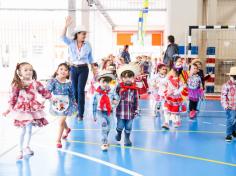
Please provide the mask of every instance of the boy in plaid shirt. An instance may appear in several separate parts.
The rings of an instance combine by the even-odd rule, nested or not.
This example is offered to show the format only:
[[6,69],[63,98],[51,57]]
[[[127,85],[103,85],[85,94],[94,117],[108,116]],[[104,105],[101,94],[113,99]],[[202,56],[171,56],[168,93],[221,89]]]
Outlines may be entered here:
[[230,76],[230,80],[223,85],[221,93],[221,102],[223,107],[226,111],[227,120],[226,121],[226,139],[225,137],[226,142],[231,142],[232,140],[232,135],[235,139],[236,137],[236,67],[231,67],[230,69],[230,73],[227,74]]
[[138,91],[134,82],[134,77],[136,74],[136,70],[135,65],[129,65],[124,65],[119,71],[118,69],[118,74],[121,79],[122,82],[117,86],[116,91],[120,98],[120,101],[116,109],[117,125],[116,131],[117,130],[116,140],[119,141],[121,140],[121,135],[124,128],[125,128],[125,135],[124,144],[127,146],[132,146],[132,142],[130,140],[130,135],[131,133],[133,120],[137,114],[138,108]]

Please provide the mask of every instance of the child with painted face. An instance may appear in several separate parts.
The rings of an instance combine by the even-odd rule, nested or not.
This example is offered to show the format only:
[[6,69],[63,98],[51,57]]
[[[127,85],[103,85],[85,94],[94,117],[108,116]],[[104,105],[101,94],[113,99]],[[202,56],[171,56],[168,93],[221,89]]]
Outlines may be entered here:
[[103,151],[107,151],[109,147],[108,140],[109,133],[110,133],[113,108],[118,102],[118,96],[114,93],[116,92],[112,91],[109,85],[110,82],[115,79],[114,75],[109,71],[102,71],[98,76],[97,81],[98,79],[99,84],[98,88],[96,90],[94,95],[92,105],[93,103],[93,115],[94,121],[98,121],[96,120],[99,119],[102,131],[102,143],[101,148]]
[[167,81],[165,92],[165,96],[164,113],[164,123],[162,126],[163,129],[169,130],[169,122],[171,119],[173,123],[175,128],[178,128],[181,124],[180,114],[183,112],[186,112],[186,107],[184,104],[184,100],[187,95],[188,95],[188,91],[186,85],[181,81],[180,77],[182,70],[178,68],[173,67],[173,68],[170,75],[168,76]]
[[116,91],[119,96],[120,100],[118,105],[116,109],[117,125],[116,131],[117,130],[116,140],[119,141],[121,140],[121,135],[124,128],[125,136],[124,143],[127,147],[132,145],[132,143],[130,140],[130,136],[132,128],[133,120],[137,114],[138,112],[138,91],[134,82],[134,78],[137,74],[139,72],[139,68],[138,65],[128,64],[126,64],[117,71],[119,77],[121,81],[118,86],[117,85]]
[[202,85],[201,77],[198,75],[199,69],[198,71],[198,66],[196,64],[192,64],[190,70],[190,72],[189,77],[187,81],[188,89],[189,107],[189,111],[190,111],[189,115],[190,119],[192,119],[196,117],[197,106],[199,101],[203,96],[203,92]]
[[151,79],[150,80],[150,84],[152,88],[152,94],[154,98],[155,102],[155,113],[157,116],[157,112],[161,110],[163,104],[164,98],[164,94],[165,88],[167,81],[167,77],[166,79],[167,73],[167,66],[164,64],[158,64],[157,68],[156,69],[157,74],[154,74],[153,78]]
[[[20,128],[19,137],[19,144],[18,146],[19,152],[17,156],[17,160],[23,159],[23,155],[33,155],[34,153],[30,147],[30,142],[32,134],[32,126],[42,127],[48,124],[48,121],[45,119],[46,115],[44,111],[44,106],[42,102],[41,104],[37,98],[37,95],[40,94],[46,99],[51,98],[51,93],[47,90],[44,87],[40,82],[36,81],[37,77],[36,73],[31,64],[26,62],[22,62],[16,66],[14,77],[12,83],[12,90],[9,102],[9,107],[7,111],[3,113],[3,116],[7,116],[10,112],[14,119],[14,126],[18,127]],[[26,141],[26,148],[23,150],[24,141]],[[26,140],[25,138],[26,135]]]
[[65,63],[61,63],[58,67],[54,74],[52,79],[48,82],[47,87],[47,88],[52,94],[53,95],[50,103],[50,113],[58,118],[59,127],[58,131],[57,140],[56,139],[57,145],[56,143],[57,148],[62,148],[61,138],[62,139],[66,139],[71,131],[66,122],[67,117],[69,117],[76,113],[77,111],[76,105],[76,101],[73,93],[72,84],[70,80],[69,82],[69,70],[70,72],[69,66]]
[[230,73],[227,74],[230,76],[230,80],[225,83],[222,87],[221,96],[221,102],[223,107],[226,111],[226,136],[225,138],[226,142],[230,142],[232,141],[232,137],[236,138],[236,67],[231,67],[230,69]]

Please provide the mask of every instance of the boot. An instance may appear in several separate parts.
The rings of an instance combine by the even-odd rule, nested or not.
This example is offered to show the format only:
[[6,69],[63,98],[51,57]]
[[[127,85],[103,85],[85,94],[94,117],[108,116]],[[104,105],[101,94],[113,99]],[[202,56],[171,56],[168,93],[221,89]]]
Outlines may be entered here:
[[125,136],[124,145],[127,146],[132,146],[132,142],[130,140],[130,133],[126,133],[125,131]]
[[117,133],[115,137],[116,140],[119,141],[121,140],[121,136],[122,132],[123,131],[117,130]]

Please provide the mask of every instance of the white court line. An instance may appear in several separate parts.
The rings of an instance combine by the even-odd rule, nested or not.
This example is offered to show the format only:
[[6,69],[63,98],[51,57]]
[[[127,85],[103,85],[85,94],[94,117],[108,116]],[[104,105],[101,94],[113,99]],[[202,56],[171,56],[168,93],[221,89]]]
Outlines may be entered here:
[[223,124],[217,124],[220,126],[224,126],[225,127],[227,125]]
[[120,171],[124,173],[128,174],[132,176],[144,176],[138,173],[127,169],[111,163],[95,158],[81,153],[71,151],[63,149],[57,149],[53,147],[49,147],[41,145],[35,144],[33,144],[33,145],[38,147],[52,150],[56,150],[66,153],[82,158],[96,162],[101,164],[112,168]]
[[213,123],[203,121],[202,123],[207,124],[211,124]]

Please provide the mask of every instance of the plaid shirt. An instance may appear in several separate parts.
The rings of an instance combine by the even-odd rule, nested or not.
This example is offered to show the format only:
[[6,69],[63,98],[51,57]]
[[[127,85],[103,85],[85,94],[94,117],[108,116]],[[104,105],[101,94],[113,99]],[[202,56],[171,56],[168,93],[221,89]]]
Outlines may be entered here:
[[221,93],[221,103],[222,105],[225,109],[230,107],[230,109],[235,110],[236,110],[236,86],[230,79],[228,82],[223,85]]
[[121,89],[119,85],[118,85],[116,89],[116,91],[120,97],[120,101],[116,109],[116,117],[120,119],[130,120],[135,118],[135,114],[137,110],[138,106],[138,92],[137,90],[133,90],[129,89],[128,91],[125,91],[121,93],[120,90]]

